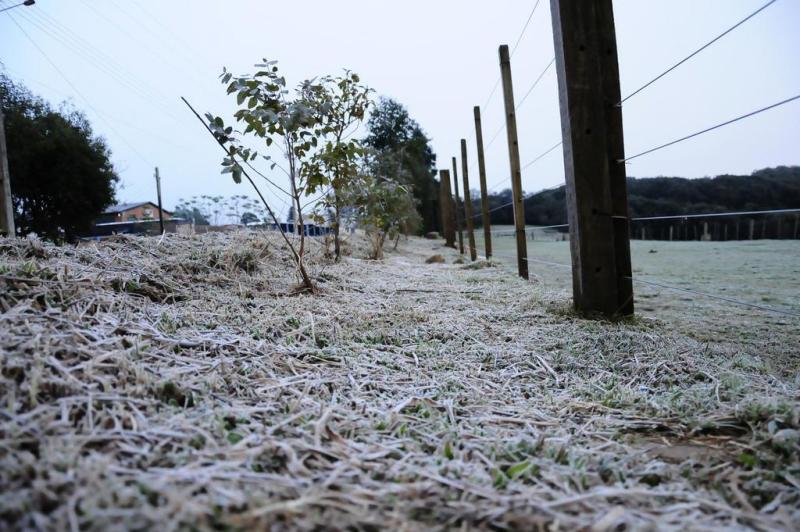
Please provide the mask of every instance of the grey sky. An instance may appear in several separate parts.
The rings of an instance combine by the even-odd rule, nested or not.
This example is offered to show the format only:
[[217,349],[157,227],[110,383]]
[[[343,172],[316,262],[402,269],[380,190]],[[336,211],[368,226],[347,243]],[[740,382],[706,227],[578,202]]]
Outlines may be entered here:
[[[173,206],[179,198],[199,194],[251,194],[248,189],[219,174],[220,150],[178,100],[184,94],[198,109],[229,117],[234,107],[216,78],[224,65],[236,72],[247,71],[263,57],[278,60],[291,85],[307,77],[353,69],[379,93],[403,102],[432,139],[441,167],[450,167],[450,158],[459,153],[459,138],[468,138],[471,161],[475,159],[472,106],[484,103],[498,76],[497,45],[514,43],[536,0],[370,2],[365,0],[297,2],[182,0],[39,0],[34,7],[21,7],[0,15],[0,57],[10,75],[52,102],[68,99],[87,112],[97,132],[108,138],[124,186],[118,196],[123,201],[154,199],[153,165],[161,167],[165,206]],[[684,66],[625,103],[626,151],[629,155],[800,93],[800,0],[780,0]],[[757,8],[767,0],[615,0],[615,10],[623,95],[629,92]],[[800,100],[782,107],[631,162],[627,174],[633,176],[677,175],[695,177],[725,173],[748,173],[760,167],[800,163]],[[552,67],[517,113],[523,164],[561,140],[555,71]],[[542,0],[511,62],[517,102],[554,55],[548,0]],[[564,181],[561,152],[557,149],[523,173],[523,189],[532,191]],[[504,130],[487,152],[488,182],[497,189],[508,187],[508,160]],[[484,110],[484,138],[488,141],[503,123],[499,89]],[[70,82],[66,81],[14,23],[18,23]],[[270,194],[271,200],[280,211],[283,205]],[[0,0],[1,7],[18,1]]]

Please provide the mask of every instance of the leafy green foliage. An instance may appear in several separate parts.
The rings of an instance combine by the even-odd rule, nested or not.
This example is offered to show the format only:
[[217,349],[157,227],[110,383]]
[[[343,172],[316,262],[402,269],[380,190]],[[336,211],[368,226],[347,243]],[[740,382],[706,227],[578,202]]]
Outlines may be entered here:
[[370,174],[362,174],[347,198],[349,204],[354,207],[356,219],[365,230],[372,244],[371,258],[380,260],[383,256],[383,247],[387,238],[393,238],[401,233],[415,230],[421,222],[414,198],[407,186],[392,180],[377,178]]
[[104,139],[96,136],[84,114],[66,105],[56,110],[22,86],[0,74],[0,100],[5,118],[5,127],[13,204],[18,231],[22,234],[35,233],[47,239],[73,241],[79,236],[90,232],[93,220],[114,202],[116,185],[119,179],[110,161],[111,153]]
[[368,123],[369,132],[364,143],[372,149],[371,172],[378,177],[397,181],[404,184],[415,198],[422,222],[418,228],[425,232],[437,230],[439,223],[439,186],[435,176],[436,157],[431,147],[429,140],[418,123],[412,119],[403,105],[389,98],[381,98],[371,114]]
[[[308,174],[325,176],[330,191],[322,197],[321,210],[332,213],[331,220],[334,234],[335,258],[340,259],[340,235],[341,213],[344,206],[342,199],[348,188],[352,186],[360,171],[359,160],[364,154],[361,142],[351,137],[354,128],[362,122],[371,103],[370,97],[371,89],[361,84],[359,76],[353,72],[345,71],[345,75],[338,77],[325,77],[320,81],[319,90],[309,92],[309,105],[317,110],[319,122],[325,133],[324,143],[303,169]],[[325,222],[324,215],[317,212],[315,217],[318,222]]]

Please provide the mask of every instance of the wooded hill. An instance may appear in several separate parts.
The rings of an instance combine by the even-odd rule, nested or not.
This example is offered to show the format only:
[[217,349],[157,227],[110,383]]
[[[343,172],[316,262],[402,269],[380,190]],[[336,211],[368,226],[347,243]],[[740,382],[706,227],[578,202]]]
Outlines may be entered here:
[[[800,208],[800,166],[780,166],[756,171],[749,175],[722,175],[712,178],[689,179],[680,177],[628,178],[628,190],[630,217],[637,217],[708,213],[719,212]],[[535,225],[553,225],[567,223],[565,186],[535,194],[524,201],[526,224]],[[508,205],[491,213],[491,224],[496,225],[513,225],[512,206]],[[489,196],[490,209],[509,203],[511,199],[511,190],[507,189]],[[476,217],[476,223],[481,224],[480,217]]]

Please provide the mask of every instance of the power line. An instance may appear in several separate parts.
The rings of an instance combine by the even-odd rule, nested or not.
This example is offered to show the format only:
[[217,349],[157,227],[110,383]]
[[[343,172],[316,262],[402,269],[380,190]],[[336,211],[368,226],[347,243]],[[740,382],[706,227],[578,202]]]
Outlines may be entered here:
[[52,39],[77,55],[92,66],[113,80],[150,105],[158,105],[166,114],[177,120],[177,118],[164,103],[166,100],[163,94],[153,90],[145,83],[131,75],[129,71],[118,65],[114,60],[109,57],[56,20],[48,20],[47,15],[37,11],[34,17],[21,13],[24,19]]
[[662,149],[684,141],[714,130],[766,111],[778,107],[796,100],[800,98],[800,94],[768,106],[737,117],[732,119],[705,129],[672,141],[639,153],[624,159],[617,160],[618,163],[626,162],[639,157]]
[[139,151],[106,120],[100,114],[86,97],[72,83],[58,66],[30,36],[11,14],[8,14],[12,21],[20,30],[28,40],[42,55],[45,59],[56,71],[72,89],[98,117],[99,119],[103,121],[110,130],[114,133],[143,161],[150,166],[154,166],[151,162],[146,159]]
[[648,87],[674,70],[728,34],[746,22],[771,5],[778,0],[770,0],[755,11],[726,30],[722,33],[705,44],[660,74],[643,85],[621,100],[617,105],[620,105],[632,97]]

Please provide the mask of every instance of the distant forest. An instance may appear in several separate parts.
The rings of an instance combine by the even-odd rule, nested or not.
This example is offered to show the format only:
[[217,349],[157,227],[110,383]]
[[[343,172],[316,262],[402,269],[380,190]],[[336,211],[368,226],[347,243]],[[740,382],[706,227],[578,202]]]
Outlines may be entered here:
[[[749,175],[722,175],[712,178],[687,179],[678,177],[628,178],[628,192],[630,216],[635,217],[711,213],[718,212],[800,208],[800,166],[780,166],[756,171]],[[565,196],[565,187],[540,192],[524,200],[526,225],[554,225],[567,223]],[[490,213],[491,225],[513,225],[512,207],[508,205]],[[509,203],[512,197],[511,190],[507,189],[489,196],[490,209]],[[480,196],[477,195],[476,212],[480,212]],[[476,217],[476,224],[482,223],[480,217]]]

